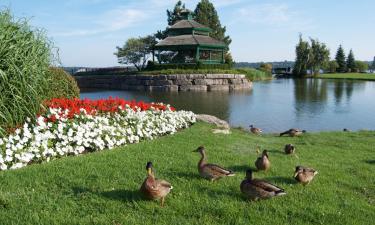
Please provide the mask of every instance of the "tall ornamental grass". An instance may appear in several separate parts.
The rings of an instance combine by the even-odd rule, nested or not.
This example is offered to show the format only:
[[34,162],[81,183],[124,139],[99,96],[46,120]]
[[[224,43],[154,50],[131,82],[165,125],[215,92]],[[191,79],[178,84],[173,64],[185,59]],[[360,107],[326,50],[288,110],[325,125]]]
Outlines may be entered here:
[[7,128],[15,127],[25,121],[26,118],[34,116],[40,110],[41,104],[45,97],[48,87],[47,85],[49,77],[48,70],[53,58],[51,42],[47,39],[45,33],[41,30],[33,28],[29,25],[27,19],[15,19],[12,15],[9,10],[2,10],[0,13],[0,136],[4,135]]

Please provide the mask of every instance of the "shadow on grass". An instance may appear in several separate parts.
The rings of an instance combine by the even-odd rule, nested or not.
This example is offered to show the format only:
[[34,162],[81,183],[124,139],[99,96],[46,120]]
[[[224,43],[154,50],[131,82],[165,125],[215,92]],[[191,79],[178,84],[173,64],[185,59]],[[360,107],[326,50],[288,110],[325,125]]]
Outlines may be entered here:
[[113,191],[108,191],[97,193],[100,195],[109,199],[121,201],[131,202],[134,201],[144,200],[144,198],[139,191],[140,190],[111,190]]
[[73,187],[72,189],[75,196],[79,198],[85,195],[90,194],[96,195],[100,197],[104,197],[110,199],[119,201],[130,202],[142,200],[144,199],[139,190],[116,190],[106,191],[100,192],[102,191],[96,191],[88,188],[82,187]]
[[236,173],[237,176],[239,174],[237,173],[241,173],[245,174],[246,172],[246,170],[251,169],[252,171],[256,171],[258,170],[254,167],[247,165],[237,165],[233,166],[229,166],[226,168]]
[[201,178],[198,172],[198,171],[194,173],[184,172],[176,172],[172,175],[180,178],[183,178],[189,180],[199,180],[204,178]]
[[372,164],[375,165],[375,160],[364,160],[364,162],[368,164]]
[[267,177],[267,181],[283,184],[296,184],[298,183],[295,179],[291,177],[286,177],[276,176],[274,177]]

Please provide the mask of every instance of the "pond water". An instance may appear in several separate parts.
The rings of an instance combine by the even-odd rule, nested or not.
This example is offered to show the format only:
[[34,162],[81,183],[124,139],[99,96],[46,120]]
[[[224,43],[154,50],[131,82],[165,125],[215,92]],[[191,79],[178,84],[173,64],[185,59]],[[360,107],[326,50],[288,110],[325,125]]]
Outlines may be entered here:
[[97,90],[85,91],[81,92],[81,98],[90,98],[94,99],[112,97],[116,96],[127,99],[143,100],[149,102],[162,102],[170,104],[178,109],[190,110],[196,113],[211,114],[228,121],[233,126],[240,126],[246,128],[251,124],[261,128],[266,132],[278,132],[294,127],[310,131],[333,130],[340,130],[347,128],[352,130],[367,129],[375,130],[375,82],[367,81],[334,80],[322,79],[278,79],[264,82],[254,82],[253,89],[249,91],[228,93],[224,92],[181,92],[175,93],[153,92],[115,91]]

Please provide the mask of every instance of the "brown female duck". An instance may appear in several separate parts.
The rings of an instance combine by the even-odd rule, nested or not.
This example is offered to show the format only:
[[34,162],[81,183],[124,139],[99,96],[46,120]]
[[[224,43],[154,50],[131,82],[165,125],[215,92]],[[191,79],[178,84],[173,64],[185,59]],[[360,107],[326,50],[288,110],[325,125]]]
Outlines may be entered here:
[[291,136],[292,137],[299,136],[303,134],[304,133],[306,133],[306,130],[301,130],[293,128],[291,129],[290,129],[284,132],[280,133],[280,136],[287,135]]
[[206,156],[205,149],[203,146],[199,146],[194,152],[198,152],[201,154],[201,158],[199,162],[198,163],[198,169],[199,173],[202,177],[211,181],[214,181],[219,179],[223,177],[231,176],[235,176],[235,173],[220,166],[215,164],[210,164],[206,162]]
[[160,180],[155,178],[153,171],[152,164],[152,162],[148,162],[146,166],[147,173],[147,177],[143,183],[140,189],[141,193],[147,198],[152,200],[161,199],[160,203],[162,207],[164,206],[164,202],[165,198],[173,187],[170,183],[164,180]]
[[257,158],[256,162],[255,160],[255,165],[258,170],[263,170],[267,171],[270,168],[271,164],[269,160],[269,158],[267,150],[265,150],[262,152],[262,156]]
[[295,152],[295,148],[294,145],[290,144],[286,144],[288,145],[285,145],[284,150],[286,154],[293,154]]
[[298,166],[295,168],[295,172],[294,177],[296,180],[304,185],[306,185],[310,183],[318,172],[318,171],[314,170],[316,169],[300,166]]
[[285,195],[286,193],[284,190],[264,180],[256,179],[255,180],[252,176],[252,169],[251,171],[250,169],[246,171],[246,178],[241,182],[240,187],[241,192],[249,199],[251,200],[266,199],[271,198],[277,196]]
[[248,126],[250,127],[250,131],[254,134],[257,134],[258,135],[263,132],[260,128],[257,128],[252,125]]

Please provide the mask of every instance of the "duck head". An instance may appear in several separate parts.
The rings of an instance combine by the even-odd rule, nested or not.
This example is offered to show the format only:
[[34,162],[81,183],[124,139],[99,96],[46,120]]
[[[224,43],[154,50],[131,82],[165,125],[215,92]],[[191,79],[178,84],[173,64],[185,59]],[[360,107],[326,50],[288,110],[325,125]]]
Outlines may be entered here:
[[294,176],[294,178],[297,177],[298,173],[303,172],[303,170],[302,166],[296,166]]
[[204,154],[205,149],[204,146],[200,146],[195,150],[192,152],[200,152],[198,153]]
[[267,150],[263,150],[262,155],[263,156],[267,156],[265,157],[269,158],[268,151]]
[[148,174],[148,175],[152,175],[152,169],[153,167],[152,162],[147,162],[146,166],[146,170]]

